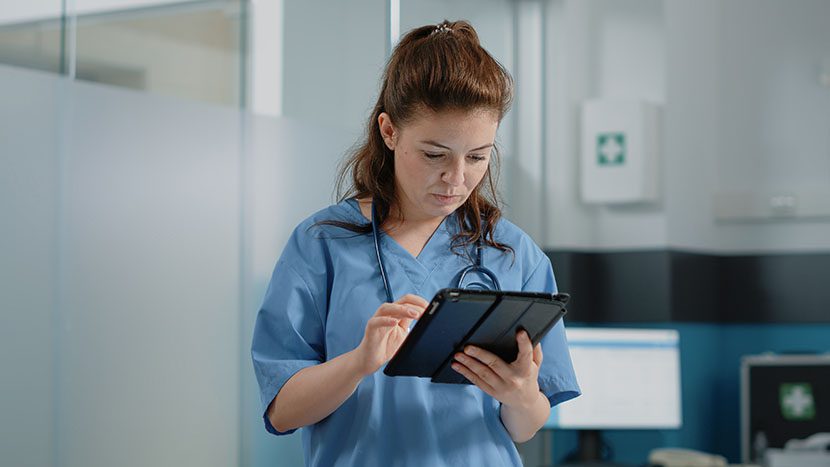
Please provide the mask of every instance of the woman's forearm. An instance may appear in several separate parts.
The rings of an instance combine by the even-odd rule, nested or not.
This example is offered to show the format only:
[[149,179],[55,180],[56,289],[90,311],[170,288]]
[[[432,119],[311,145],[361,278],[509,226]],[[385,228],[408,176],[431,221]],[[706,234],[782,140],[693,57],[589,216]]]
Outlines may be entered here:
[[283,432],[316,423],[333,413],[355,390],[365,375],[361,373],[354,351],[341,355],[329,361],[300,370],[287,381],[269,406],[267,414],[271,423],[277,431]]
[[374,373],[393,356],[406,337],[412,321],[419,318],[429,303],[421,297],[407,294],[393,303],[383,303],[367,322],[364,337],[358,347],[329,361],[300,370],[285,383],[269,406],[267,414],[272,425],[278,431],[283,432],[319,422],[335,411],[355,390],[364,377]]
[[530,405],[522,407],[502,404],[500,414],[502,421],[507,429],[513,440],[518,443],[522,443],[531,439],[544,424],[550,415],[550,407],[548,399],[540,391],[538,395]]

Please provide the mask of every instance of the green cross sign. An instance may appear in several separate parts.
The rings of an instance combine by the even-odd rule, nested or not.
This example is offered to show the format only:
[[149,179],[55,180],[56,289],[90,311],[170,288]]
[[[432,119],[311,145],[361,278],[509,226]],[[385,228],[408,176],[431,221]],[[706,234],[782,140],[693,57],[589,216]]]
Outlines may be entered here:
[[779,390],[781,412],[784,419],[795,421],[805,421],[814,419],[816,414],[814,399],[812,393],[812,389],[810,383],[782,383]]
[[597,161],[600,166],[615,165],[624,165],[626,157],[626,139],[624,133],[601,133],[597,135]]

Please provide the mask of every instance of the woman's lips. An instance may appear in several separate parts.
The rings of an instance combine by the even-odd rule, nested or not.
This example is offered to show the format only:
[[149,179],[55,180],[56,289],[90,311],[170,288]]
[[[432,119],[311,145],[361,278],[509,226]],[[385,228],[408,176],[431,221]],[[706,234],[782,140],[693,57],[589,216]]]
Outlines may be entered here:
[[460,195],[449,195],[435,194],[433,193],[432,195],[439,203],[444,204],[452,204],[456,202],[460,197]]

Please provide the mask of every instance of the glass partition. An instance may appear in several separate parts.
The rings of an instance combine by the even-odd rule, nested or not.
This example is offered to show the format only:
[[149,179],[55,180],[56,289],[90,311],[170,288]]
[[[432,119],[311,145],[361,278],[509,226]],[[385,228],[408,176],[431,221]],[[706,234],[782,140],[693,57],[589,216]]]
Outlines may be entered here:
[[0,63],[56,73],[60,72],[62,67],[63,27],[62,0],[41,0],[37,2],[5,2],[0,12]]
[[[119,86],[232,106],[240,106],[243,94],[242,83],[243,60],[242,41],[244,9],[242,0],[215,0],[136,8],[111,12],[79,14],[77,24],[76,51],[76,75],[77,79]],[[78,11],[84,11],[86,6],[97,0],[76,0]]]
[[78,0],[66,3],[60,0],[41,0],[30,5],[20,2],[0,12],[0,63],[68,75],[81,80],[238,107],[245,103],[247,0],[230,0],[185,1],[181,2],[137,0],[126,1],[104,0]]

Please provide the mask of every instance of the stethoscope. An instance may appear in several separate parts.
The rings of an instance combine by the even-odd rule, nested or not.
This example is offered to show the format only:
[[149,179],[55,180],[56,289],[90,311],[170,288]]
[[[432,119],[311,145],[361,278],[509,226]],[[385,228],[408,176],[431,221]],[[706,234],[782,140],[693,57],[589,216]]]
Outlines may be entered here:
[[[380,230],[377,221],[376,203],[373,198],[371,209],[371,215],[372,231],[377,261],[387,297],[387,302],[395,302],[392,295],[380,246]],[[501,290],[500,284],[495,273],[483,266],[483,261],[482,252],[483,248],[480,237],[476,243],[476,255],[475,264],[468,266],[461,271],[458,279],[455,288],[461,288],[465,278],[468,274],[474,272],[484,275],[492,281],[495,290]],[[472,282],[469,286],[477,286],[477,288],[485,289],[488,287],[481,282]]]

